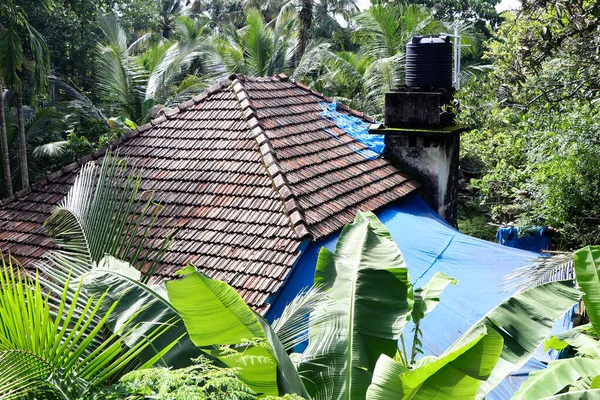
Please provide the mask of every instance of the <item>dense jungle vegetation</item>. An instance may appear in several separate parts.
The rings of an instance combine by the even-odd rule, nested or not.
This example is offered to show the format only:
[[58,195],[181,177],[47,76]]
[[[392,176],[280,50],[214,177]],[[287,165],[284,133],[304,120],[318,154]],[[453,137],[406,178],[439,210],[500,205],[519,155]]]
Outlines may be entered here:
[[463,223],[470,233],[488,238],[487,222],[504,223],[514,222],[523,226],[549,225],[561,232],[555,246],[566,250],[600,239],[600,206],[597,198],[600,182],[598,118],[599,82],[596,71],[598,63],[600,4],[596,1],[526,0],[519,11],[496,13],[497,0],[422,0],[400,1],[372,0],[369,9],[360,10],[355,0],[78,0],[0,0],[0,137],[2,141],[1,197],[6,197],[78,157],[148,120],[163,106],[173,106],[192,97],[218,79],[233,73],[263,76],[283,72],[321,92],[377,118],[382,116],[383,93],[403,83],[405,43],[414,35],[448,32],[457,27],[462,37],[462,88],[457,94],[456,109],[460,122],[475,129],[463,135],[461,168],[464,176]]

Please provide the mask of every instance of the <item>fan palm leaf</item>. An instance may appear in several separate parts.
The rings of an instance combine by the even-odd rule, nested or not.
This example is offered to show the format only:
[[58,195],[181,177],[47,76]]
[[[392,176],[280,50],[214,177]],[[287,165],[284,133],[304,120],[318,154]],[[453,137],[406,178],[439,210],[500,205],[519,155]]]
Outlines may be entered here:
[[[103,330],[117,302],[111,304],[103,315],[98,312],[106,295],[88,297],[82,303],[78,302],[82,287],[69,277],[65,280],[59,297],[51,301],[51,296],[43,291],[38,277],[31,279],[24,275],[10,259],[3,259],[0,274],[0,358],[7,362],[0,371],[0,398],[14,398],[15,393],[25,394],[54,393],[57,388],[52,383],[52,377],[71,375],[86,382],[89,390],[125,372],[137,355],[150,345],[154,337],[142,338],[128,349],[123,343],[132,332],[130,322],[126,320],[120,332],[106,335]],[[79,304],[84,304],[79,313],[74,313]],[[143,367],[154,364],[153,360]],[[155,336],[162,334],[159,330]]]

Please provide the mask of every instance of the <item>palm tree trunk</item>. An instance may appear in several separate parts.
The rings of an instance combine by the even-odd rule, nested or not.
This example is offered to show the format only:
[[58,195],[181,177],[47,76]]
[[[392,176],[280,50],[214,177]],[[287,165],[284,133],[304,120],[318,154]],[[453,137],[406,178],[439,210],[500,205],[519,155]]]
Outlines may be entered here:
[[17,91],[17,107],[18,133],[19,139],[20,161],[22,184],[22,189],[25,189],[29,187],[29,175],[28,168],[27,151],[24,124],[22,93]]
[[298,64],[304,53],[308,45],[309,33],[312,24],[313,14],[313,0],[302,0],[301,10],[299,14],[300,24],[300,31],[299,44],[296,55],[296,64]]
[[10,162],[8,150],[8,141],[6,127],[5,123],[4,104],[3,88],[2,84],[2,80],[0,77],[0,136],[2,155],[3,168],[6,193],[8,197],[12,196],[13,194],[12,180],[10,168]]

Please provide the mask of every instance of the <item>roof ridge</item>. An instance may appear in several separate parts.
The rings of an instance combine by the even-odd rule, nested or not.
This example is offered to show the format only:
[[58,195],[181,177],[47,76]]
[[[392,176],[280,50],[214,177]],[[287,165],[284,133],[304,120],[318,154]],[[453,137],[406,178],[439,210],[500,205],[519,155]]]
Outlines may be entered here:
[[[232,88],[240,105],[245,119],[250,129],[251,135],[257,142],[264,166],[282,200],[284,206],[284,210],[290,221],[293,229],[300,239],[311,235],[303,210],[298,200],[291,189],[285,173],[279,163],[275,152],[265,131],[258,120],[256,112],[242,83],[246,78],[242,75],[236,75],[232,83]],[[280,74],[276,76],[281,81],[289,80],[285,74]]]
[[134,130],[130,130],[119,137],[110,141],[98,149],[77,159],[73,162],[62,167],[58,170],[47,175],[42,179],[26,188],[14,193],[13,195],[0,200],[0,206],[4,206],[18,199],[26,196],[35,190],[38,190],[50,183],[71,172],[91,161],[96,160],[106,154],[107,150],[113,150],[130,139],[146,131],[155,126],[165,122],[181,112],[186,110],[205,100],[210,96],[231,85],[231,77],[220,80],[213,85],[207,88],[200,94],[172,109],[168,109],[158,117],[145,124],[137,126]]

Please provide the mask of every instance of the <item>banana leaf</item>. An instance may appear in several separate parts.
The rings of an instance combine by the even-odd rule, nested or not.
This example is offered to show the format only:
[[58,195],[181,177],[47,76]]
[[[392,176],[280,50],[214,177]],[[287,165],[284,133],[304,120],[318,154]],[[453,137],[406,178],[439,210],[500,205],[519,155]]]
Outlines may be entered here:
[[[574,288],[572,281],[557,281],[530,288],[511,297],[485,315],[482,319],[466,332],[463,338],[469,337],[470,331],[478,329],[479,324],[485,324],[489,331],[494,330],[500,334],[504,340],[503,350],[499,360],[489,378],[481,384],[477,398],[482,398],[494,388],[511,372],[515,372],[522,367],[549,335],[556,320],[563,316],[580,299],[579,291]],[[462,345],[461,338],[456,343]]]
[[160,359],[156,364],[165,367],[182,368],[192,365],[192,359],[204,354],[190,339],[183,321],[173,306],[160,293],[162,289],[158,287],[152,288],[140,282],[141,274],[135,267],[107,255],[97,266],[83,276],[82,286],[89,296],[105,294],[107,300],[100,305],[100,312],[103,316],[108,311],[107,307],[118,300],[115,308],[110,315],[107,322],[107,327],[113,332],[120,332],[125,322],[132,319],[132,323],[137,325],[135,329],[125,340],[125,344],[131,347],[136,343],[142,341],[158,332],[162,331],[159,337],[155,338],[151,346],[139,355],[139,360],[144,363],[160,354]]
[[600,342],[587,333],[592,330],[591,325],[587,324],[553,336],[549,339],[545,341],[545,350],[551,348],[560,351],[570,345],[578,351],[579,355],[595,359],[600,361]]
[[417,326],[421,320],[425,315],[433,310],[440,303],[440,296],[448,284],[456,284],[457,280],[442,272],[436,272],[428,283],[414,291],[414,307],[411,314],[413,323]]
[[169,299],[183,320],[193,343],[201,347],[216,344],[229,346],[209,352],[226,365],[239,368],[239,377],[257,393],[267,395],[275,395],[293,393],[309,398],[296,371],[283,347],[266,322],[246,305],[237,292],[224,282],[214,280],[189,268],[185,272],[189,274],[182,279],[166,283]]
[[331,300],[316,309],[311,316],[308,347],[299,358],[299,370],[309,393],[316,399],[364,399],[375,365],[381,353],[393,358],[397,350],[397,342],[410,317],[414,301],[413,290],[402,254],[392,239],[390,234],[373,213],[359,211],[353,223],[344,227],[337,243],[334,254],[323,248],[319,255],[315,276],[315,285],[327,289]]
[[600,362],[596,360],[581,358],[572,358],[551,362],[546,369],[530,373],[528,378],[514,395],[511,400],[519,400],[540,399],[552,396],[560,393],[580,380],[585,378],[592,379],[600,374]]
[[600,390],[586,390],[582,391],[578,391],[565,393],[543,399],[544,400],[596,400],[600,399]]
[[471,400],[476,396],[481,382],[488,378],[497,362],[503,347],[503,339],[496,331],[487,329],[483,324],[470,333],[471,341],[462,340],[465,344],[459,347],[455,347],[438,357],[426,357],[418,361],[416,368],[409,370],[390,358],[384,355],[380,357],[374,372],[373,381],[367,392],[367,400],[407,399],[418,400],[444,400],[448,399],[461,400]]
[[575,252],[574,259],[574,264],[577,283],[583,293],[583,301],[585,304],[591,324],[598,333],[600,330],[600,246],[588,246]]

